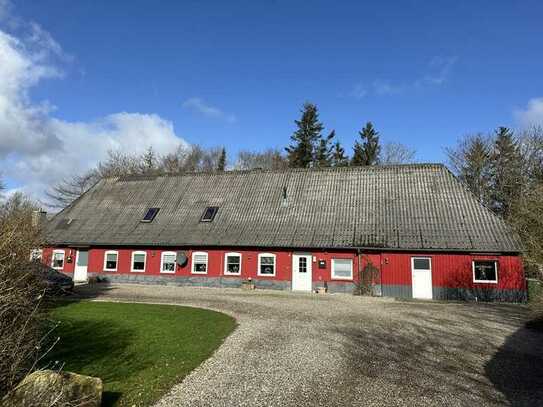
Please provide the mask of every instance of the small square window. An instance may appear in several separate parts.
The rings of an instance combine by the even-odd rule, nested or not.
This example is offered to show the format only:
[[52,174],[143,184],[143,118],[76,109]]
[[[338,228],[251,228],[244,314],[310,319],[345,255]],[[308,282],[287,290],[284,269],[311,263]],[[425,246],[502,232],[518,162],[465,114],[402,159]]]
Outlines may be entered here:
[[217,207],[207,207],[204,212],[202,216],[200,221],[203,222],[212,222],[219,208]]
[[152,222],[158,213],[160,209],[161,208],[154,207],[153,208],[149,208],[145,214],[141,222],[145,222],[147,223]]
[[497,262],[492,260],[474,260],[473,263],[473,276],[474,282],[479,283],[497,283],[498,275]]
[[350,259],[332,259],[332,279],[336,279],[351,280],[353,279],[353,261]]

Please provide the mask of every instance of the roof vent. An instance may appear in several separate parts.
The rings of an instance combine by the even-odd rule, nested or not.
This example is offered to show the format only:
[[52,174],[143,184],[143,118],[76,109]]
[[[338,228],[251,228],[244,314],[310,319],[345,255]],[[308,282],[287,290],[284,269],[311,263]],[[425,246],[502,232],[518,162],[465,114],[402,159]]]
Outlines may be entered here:
[[287,187],[285,186],[283,186],[282,197],[282,206],[286,207],[288,206],[287,191]]

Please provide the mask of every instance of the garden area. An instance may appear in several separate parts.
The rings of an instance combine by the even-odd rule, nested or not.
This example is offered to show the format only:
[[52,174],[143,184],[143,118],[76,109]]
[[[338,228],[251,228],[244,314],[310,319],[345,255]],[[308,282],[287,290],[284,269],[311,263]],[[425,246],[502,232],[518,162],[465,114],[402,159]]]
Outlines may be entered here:
[[50,312],[51,319],[60,323],[53,333],[60,338],[48,358],[51,364],[65,363],[63,370],[101,378],[104,385],[103,406],[146,406],[157,400],[212,354],[237,325],[233,318],[218,312],[195,308],[165,305],[128,304],[122,303],[78,302],[60,304]]

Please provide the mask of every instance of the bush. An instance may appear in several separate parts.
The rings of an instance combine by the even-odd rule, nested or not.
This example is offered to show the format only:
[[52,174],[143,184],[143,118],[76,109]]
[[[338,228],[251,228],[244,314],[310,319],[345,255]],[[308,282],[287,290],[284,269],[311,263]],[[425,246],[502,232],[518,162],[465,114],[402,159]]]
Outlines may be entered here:
[[46,346],[44,342],[45,317],[42,311],[42,299],[44,291],[43,281],[34,273],[28,271],[31,267],[30,254],[32,250],[40,246],[40,236],[38,228],[32,226],[32,216],[33,204],[21,195],[15,195],[0,206],[0,281],[0,397],[11,389],[27,374],[35,367]]

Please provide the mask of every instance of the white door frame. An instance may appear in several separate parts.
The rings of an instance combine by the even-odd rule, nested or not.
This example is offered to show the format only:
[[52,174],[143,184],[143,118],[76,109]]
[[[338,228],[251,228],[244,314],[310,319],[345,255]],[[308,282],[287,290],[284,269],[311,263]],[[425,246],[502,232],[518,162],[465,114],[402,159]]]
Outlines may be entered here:
[[88,281],[88,277],[87,273],[88,269],[88,249],[86,250],[81,250],[82,251],[86,251],[87,253],[87,265],[85,266],[78,266],[78,262],[80,250],[78,249],[76,251],[75,265],[74,268],[74,274],[73,278],[74,282],[86,282]]
[[[433,292],[432,269],[432,258],[428,256],[412,256],[411,259],[412,290],[412,297],[419,299],[433,299]],[[414,265],[415,259],[429,259],[429,269],[426,270],[420,269],[415,270]],[[419,285],[416,290],[415,283],[416,280],[421,284],[421,279],[423,285],[420,285]],[[417,275],[417,278],[414,276]]]
[[[299,291],[312,292],[312,253],[292,253],[292,291]],[[307,258],[307,271],[304,273],[298,273],[299,259],[303,257]]]

